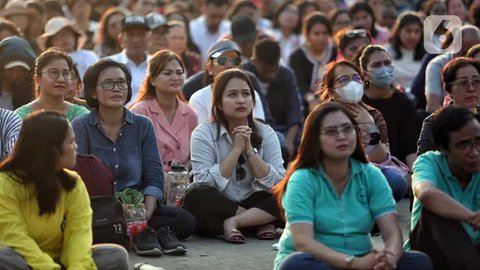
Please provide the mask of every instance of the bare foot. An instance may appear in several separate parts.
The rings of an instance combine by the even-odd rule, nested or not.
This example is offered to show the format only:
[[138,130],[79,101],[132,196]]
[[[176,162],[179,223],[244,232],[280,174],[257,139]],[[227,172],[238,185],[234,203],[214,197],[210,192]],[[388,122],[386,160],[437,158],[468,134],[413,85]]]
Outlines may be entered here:
[[224,220],[224,226],[223,224],[224,230],[224,239],[229,242],[236,243],[243,243],[245,242],[245,238],[242,233],[238,230],[236,226],[237,226],[235,221],[233,217]]

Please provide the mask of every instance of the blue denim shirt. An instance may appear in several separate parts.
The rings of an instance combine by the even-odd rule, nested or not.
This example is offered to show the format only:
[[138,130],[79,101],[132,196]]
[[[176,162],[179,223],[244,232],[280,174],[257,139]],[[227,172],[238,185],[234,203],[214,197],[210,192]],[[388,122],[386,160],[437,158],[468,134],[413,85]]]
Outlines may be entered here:
[[95,155],[105,162],[112,172],[115,183],[115,190],[118,191],[128,187],[143,190],[145,195],[151,195],[161,201],[163,196],[163,182],[164,184],[162,164],[157,145],[156,138],[152,122],[146,117],[133,113],[125,108],[124,124],[116,141],[111,141],[106,135],[98,120],[98,114],[97,110],[93,110],[89,113],[75,119],[72,123],[75,133],[79,153]]

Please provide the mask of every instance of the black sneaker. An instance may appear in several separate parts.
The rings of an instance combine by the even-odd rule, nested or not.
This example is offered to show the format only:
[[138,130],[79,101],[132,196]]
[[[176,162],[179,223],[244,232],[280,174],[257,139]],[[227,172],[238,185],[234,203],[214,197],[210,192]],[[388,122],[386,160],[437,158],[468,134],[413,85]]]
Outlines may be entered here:
[[173,231],[171,231],[169,227],[161,227],[158,231],[157,233],[158,239],[163,250],[163,253],[167,255],[183,255],[187,252],[185,247],[181,244],[180,244]]
[[158,241],[157,236],[154,230],[150,228],[148,228],[143,231],[139,233],[132,237],[133,243],[134,248],[137,255],[142,256],[162,256],[162,249]]

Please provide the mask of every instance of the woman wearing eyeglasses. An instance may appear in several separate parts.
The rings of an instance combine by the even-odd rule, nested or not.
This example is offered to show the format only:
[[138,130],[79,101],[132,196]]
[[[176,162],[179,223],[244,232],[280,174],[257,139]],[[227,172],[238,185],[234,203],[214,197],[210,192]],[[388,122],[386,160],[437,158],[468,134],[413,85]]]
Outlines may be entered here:
[[[374,108],[367,105],[361,101],[364,94],[364,84],[360,69],[351,62],[343,61],[328,64],[326,69],[322,88],[319,91],[322,103],[331,102],[339,103],[352,113],[358,125],[360,132],[362,145],[369,161],[376,164],[381,169],[389,184],[392,190],[392,194],[396,202],[401,200],[406,192],[407,188],[407,183],[404,175],[391,166],[392,158],[389,153],[387,125],[381,113]],[[404,173],[408,173],[408,168]]]
[[226,242],[239,243],[245,243],[245,237],[239,229],[250,227],[257,230],[255,235],[260,239],[272,239],[276,237],[275,229],[278,224],[279,216],[278,208],[271,194],[271,189],[283,176],[285,172],[278,138],[274,130],[269,126],[254,120],[252,111],[255,104],[253,87],[246,73],[238,69],[230,69],[219,74],[216,78],[213,89],[212,121],[200,125],[193,131],[191,143],[191,156],[195,185],[188,190],[185,196],[183,207],[193,214],[197,220],[196,231],[223,238]]
[[[446,64],[442,71],[442,78],[443,86],[452,100],[450,105],[466,108],[475,113],[478,113],[478,106],[480,99],[480,63],[474,59],[461,57],[453,59]],[[432,126],[441,109],[438,109],[423,121],[422,129],[419,136],[417,154],[420,155],[431,150],[436,150],[432,138]]]
[[[275,270],[300,269],[304,270],[351,269],[374,269],[425,270],[432,269],[430,259],[421,252],[402,252],[402,234],[397,220],[395,205],[387,183],[381,172],[367,161],[361,146],[361,138],[354,115],[344,107],[334,103],[327,103],[316,107],[307,118],[299,150],[295,160],[291,165],[285,177],[275,188],[275,194],[284,214],[286,226],[279,243],[280,247],[274,265]],[[379,225],[385,247],[378,249],[373,248],[369,232],[375,223]]]
[[37,98],[33,101],[16,109],[15,112],[23,119],[32,112],[40,110],[51,110],[60,112],[65,114],[67,119],[71,121],[77,117],[88,113],[89,111],[84,107],[64,101],[64,96],[70,87],[72,76],[72,71],[73,63],[71,57],[65,53],[54,49],[49,49],[38,56],[35,62],[34,79]]
[[184,210],[163,205],[163,172],[154,129],[151,120],[143,116],[135,114],[124,107],[132,96],[131,77],[128,67],[123,64],[110,60],[104,59],[93,65],[88,69],[84,77],[85,98],[88,104],[93,110],[88,114],[76,119],[72,124],[76,134],[76,139],[78,146],[78,152],[84,154],[92,154],[103,160],[110,169],[115,179],[115,191],[121,191],[126,188],[132,188],[143,192],[149,228],[133,237],[134,249],[138,255],[144,255],[159,256],[163,254],[182,255],[186,253],[186,249],[176,238],[185,239],[192,233],[195,222],[193,216]]
[[180,57],[171,51],[167,50],[162,50],[153,55],[148,64],[147,74],[142,87],[140,88],[139,95],[131,107],[132,112],[140,114],[145,116],[152,120],[156,133],[157,142],[163,163],[163,171],[166,172],[170,171],[170,163],[185,165],[188,170],[191,170],[190,155],[190,140],[192,132],[198,124],[198,119],[197,114],[192,107],[185,103],[182,90],[183,86],[185,70]]
[[425,53],[423,38],[423,19],[419,13],[411,11],[405,11],[399,15],[393,28],[390,43],[385,46],[385,47],[392,57],[392,62],[394,67],[395,85],[399,88],[403,89],[407,92],[409,92],[412,83],[421,66],[421,61]]
[[336,59],[336,50],[330,38],[332,34],[331,27],[329,21],[325,16],[318,12],[313,12],[305,18],[302,31],[306,43],[293,53],[289,59],[289,64],[295,73],[299,87],[302,93],[306,105],[308,105],[308,112],[318,103],[313,93],[317,83],[322,80],[325,65]]

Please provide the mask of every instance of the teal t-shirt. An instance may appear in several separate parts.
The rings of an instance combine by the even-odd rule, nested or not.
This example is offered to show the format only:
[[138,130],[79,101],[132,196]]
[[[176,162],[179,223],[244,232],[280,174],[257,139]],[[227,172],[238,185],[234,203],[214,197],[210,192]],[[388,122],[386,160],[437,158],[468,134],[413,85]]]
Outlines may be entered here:
[[[70,104],[69,110],[67,111],[66,116],[69,121],[71,121],[76,118],[76,117],[81,116],[90,112],[87,108],[76,104]],[[29,104],[26,104],[16,109],[15,112],[19,115],[22,120],[26,118],[31,112],[32,114],[32,110]]]
[[396,213],[396,205],[390,188],[385,178],[379,169],[370,164],[366,164],[354,159],[350,159],[351,172],[347,183],[340,197],[338,197],[334,187],[324,174],[323,168],[315,169],[299,169],[292,174],[288,183],[286,191],[282,199],[282,203],[287,221],[285,229],[280,239],[280,247],[275,262],[274,270],[278,268],[284,257],[296,251],[291,235],[290,226],[296,223],[308,223],[313,225],[315,240],[339,252],[359,256],[370,252],[372,248],[370,233],[376,219],[386,214]]
[[[480,208],[480,173],[478,172],[472,175],[471,180],[465,189],[463,189],[459,182],[451,173],[447,159],[443,154],[437,151],[430,151],[418,157],[413,166],[412,187],[416,184],[422,182],[429,182],[442,191],[448,194],[465,207],[473,211],[478,211]],[[414,198],[413,209],[411,219],[411,230],[413,230],[417,224],[421,216],[422,208],[422,203],[416,198]],[[465,223],[461,223],[470,237],[475,246],[480,244],[480,231],[476,231],[469,225]],[[407,241],[404,246],[405,251],[410,249],[409,241]]]

